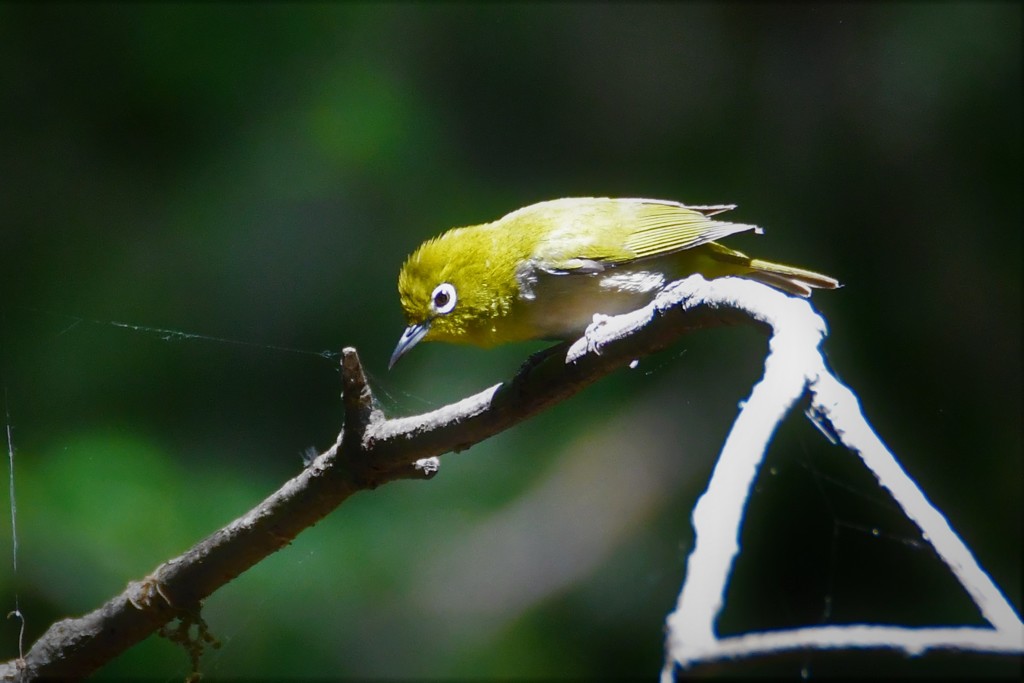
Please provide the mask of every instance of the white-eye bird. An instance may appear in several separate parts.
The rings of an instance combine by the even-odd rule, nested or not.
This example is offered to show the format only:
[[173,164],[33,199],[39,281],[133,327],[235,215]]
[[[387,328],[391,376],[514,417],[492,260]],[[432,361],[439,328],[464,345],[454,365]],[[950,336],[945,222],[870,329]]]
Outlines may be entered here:
[[712,218],[736,205],[689,206],[673,201],[626,198],[564,198],[530,205],[489,223],[453,229],[420,245],[403,264],[398,281],[400,300],[408,325],[391,358],[389,367],[420,341],[441,341],[489,347],[501,343],[533,339],[578,339],[596,314],[613,315],[643,307],[668,283],[696,273],[708,278],[732,275],[757,280],[798,296],[808,297],[813,288],[833,289],[840,286],[836,279],[816,272],[751,258],[716,241],[743,231],[761,231],[754,225],[721,221]]

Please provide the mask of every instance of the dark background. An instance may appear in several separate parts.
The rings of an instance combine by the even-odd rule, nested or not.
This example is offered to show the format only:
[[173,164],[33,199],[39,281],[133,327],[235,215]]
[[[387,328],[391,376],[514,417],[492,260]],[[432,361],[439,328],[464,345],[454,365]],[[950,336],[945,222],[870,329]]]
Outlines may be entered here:
[[[389,415],[426,411],[507,378],[536,344],[488,350],[425,345],[388,372],[385,365],[403,326],[395,285],[400,262],[421,240],[448,227],[486,221],[535,201],[565,196],[648,196],[698,204],[736,202],[735,220],[766,226],[766,236],[740,236],[729,243],[748,252],[834,274],[846,287],[813,298],[830,323],[829,361],[861,399],[868,418],[1018,608],[1021,604],[1021,10],[1019,4],[394,4],[62,5],[0,4],[0,369],[16,454],[18,569],[0,560],[3,612],[21,606],[30,643],[54,619],[91,610],[165,560],[249,509],[300,469],[303,449],[331,445],[340,427],[339,380],[332,361],[265,345],[312,351],[357,346]],[[366,492],[208,600],[204,614],[224,646],[204,659],[203,671],[215,677],[653,677],[661,666],[663,619],[674,602],[692,540],[689,516],[740,402],[759,375],[765,340],[751,329],[702,332],[519,427],[444,461],[437,479]],[[797,409],[777,435],[754,497],[721,631],[857,621],[917,624],[981,623],[975,609],[856,459],[828,445]],[[710,673],[1020,674],[1020,660],[971,656],[808,655],[709,669]],[[187,657],[168,642],[153,637],[104,669],[103,674],[180,680]],[[225,344],[115,326],[112,321],[250,342]],[[0,641],[4,659],[17,655],[17,623],[6,620]],[[0,533],[10,558],[10,523]]]

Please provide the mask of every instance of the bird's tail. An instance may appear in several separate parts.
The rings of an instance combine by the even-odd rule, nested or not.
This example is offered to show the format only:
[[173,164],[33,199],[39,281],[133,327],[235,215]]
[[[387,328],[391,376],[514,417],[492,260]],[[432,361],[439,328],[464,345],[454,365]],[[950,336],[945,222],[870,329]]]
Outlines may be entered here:
[[736,274],[768,284],[789,293],[803,297],[809,297],[814,289],[838,289],[842,284],[833,277],[809,270],[763,260],[750,258],[740,252],[729,249],[713,242],[714,249],[713,258],[722,262],[741,266],[741,272]]

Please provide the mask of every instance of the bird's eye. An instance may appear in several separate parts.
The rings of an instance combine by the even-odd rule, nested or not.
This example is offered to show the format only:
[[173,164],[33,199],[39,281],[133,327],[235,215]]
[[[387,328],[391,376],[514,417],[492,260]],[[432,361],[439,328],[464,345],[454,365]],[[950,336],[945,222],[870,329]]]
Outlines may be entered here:
[[442,283],[435,288],[432,294],[432,306],[435,312],[442,315],[451,312],[455,306],[457,301],[457,296],[455,288],[451,283]]

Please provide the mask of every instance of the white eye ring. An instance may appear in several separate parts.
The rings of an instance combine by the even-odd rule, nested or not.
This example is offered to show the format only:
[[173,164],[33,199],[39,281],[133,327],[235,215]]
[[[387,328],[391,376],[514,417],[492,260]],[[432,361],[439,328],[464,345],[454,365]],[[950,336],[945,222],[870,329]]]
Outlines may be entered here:
[[457,293],[455,287],[451,284],[446,282],[437,286],[433,291],[431,298],[431,306],[436,314],[443,315],[450,313],[454,308],[457,302]]

